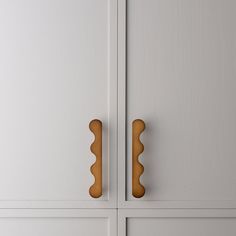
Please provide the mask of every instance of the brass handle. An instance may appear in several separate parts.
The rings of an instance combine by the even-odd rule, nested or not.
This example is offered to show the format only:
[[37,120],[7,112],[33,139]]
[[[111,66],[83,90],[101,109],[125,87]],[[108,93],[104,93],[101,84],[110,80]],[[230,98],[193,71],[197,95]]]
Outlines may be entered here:
[[94,184],[90,187],[89,192],[90,196],[94,198],[98,198],[102,196],[102,123],[100,120],[96,119],[90,122],[89,127],[91,131],[94,135],[95,137],[94,141],[91,145],[90,148],[91,152],[95,155],[96,159],[95,163],[91,166],[90,170],[95,179],[95,180]]
[[144,145],[141,143],[140,138],[141,133],[143,132],[145,128],[145,124],[143,120],[139,119],[137,119],[133,121],[132,126],[132,195],[137,198],[139,198],[143,197],[145,193],[145,189],[143,185],[140,182],[140,177],[144,171],[144,167],[139,161],[139,156],[144,150]]

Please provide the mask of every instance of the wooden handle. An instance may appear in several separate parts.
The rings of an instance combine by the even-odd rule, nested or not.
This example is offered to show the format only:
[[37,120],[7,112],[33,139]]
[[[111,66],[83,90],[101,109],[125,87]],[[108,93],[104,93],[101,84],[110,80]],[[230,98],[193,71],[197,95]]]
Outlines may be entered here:
[[140,138],[141,133],[143,132],[145,128],[145,124],[143,120],[139,119],[137,119],[133,121],[132,126],[132,195],[137,198],[141,198],[145,194],[145,190],[144,186],[140,183],[140,177],[144,171],[144,167],[143,166],[139,161],[139,156],[144,150],[144,145],[141,143]]
[[90,148],[91,152],[95,155],[96,159],[95,163],[91,166],[90,170],[95,179],[95,180],[94,184],[90,187],[89,192],[90,196],[94,198],[98,198],[102,196],[102,123],[100,120],[96,119],[90,122],[89,127],[91,131],[94,135],[95,137],[94,141],[91,145]]

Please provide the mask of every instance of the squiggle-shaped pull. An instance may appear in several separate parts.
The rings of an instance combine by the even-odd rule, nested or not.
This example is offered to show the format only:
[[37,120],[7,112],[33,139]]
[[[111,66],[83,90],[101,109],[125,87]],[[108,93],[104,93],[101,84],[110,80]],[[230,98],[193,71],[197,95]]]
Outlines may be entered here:
[[94,141],[91,145],[90,148],[91,152],[95,155],[96,159],[95,163],[91,166],[90,170],[95,179],[95,180],[94,184],[90,187],[89,192],[90,196],[94,198],[99,198],[102,194],[102,123],[100,120],[96,119],[90,122],[89,127],[91,131],[94,135],[95,137]]
[[140,134],[144,131],[145,127],[145,125],[144,121],[140,119],[137,119],[133,121],[132,126],[132,195],[137,198],[141,198],[145,194],[145,190],[144,186],[140,183],[140,177],[144,171],[144,169],[143,165],[139,162],[139,156],[144,150],[144,145],[141,143],[140,138]]

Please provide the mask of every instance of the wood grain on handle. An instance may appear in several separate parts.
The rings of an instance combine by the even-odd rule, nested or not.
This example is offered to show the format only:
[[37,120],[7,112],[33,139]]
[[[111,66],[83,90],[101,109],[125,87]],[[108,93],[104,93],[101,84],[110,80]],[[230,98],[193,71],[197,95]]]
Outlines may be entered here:
[[140,138],[141,133],[143,132],[145,128],[145,124],[143,120],[139,119],[137,119],[133,121],[132,126],[132,195],[137,198],[141,198],[145,194],[145,190],[144,186],[140,183],[140,177],[144,171],[144,167],[143,166],[139,161],[139,156],[144,150],[144,145],[141,143]]
[[90,187],[89,192],[90,196],[94,198],[98,198],[102,196],[102,123],[100,120],[96,119],[90,122],[89,127],[91,131],[94,135],[95,136],[94,141],[91,145],[90,148],[91,152],[95,155],[96,159],[95,163],[91,166],[90,170],[93,175],[95,179],[95,180],[94,184]]

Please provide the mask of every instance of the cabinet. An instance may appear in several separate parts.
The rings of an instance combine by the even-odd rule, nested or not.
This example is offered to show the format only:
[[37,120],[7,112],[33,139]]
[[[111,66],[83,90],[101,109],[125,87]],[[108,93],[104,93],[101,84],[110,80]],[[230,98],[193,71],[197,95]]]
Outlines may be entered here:
[[[119,158],[121,175],[120,180],[120,187],[123,191],[120,195],[120,203],[124,206],[156,208],[163,207],[208,207],[236,207],[236,189],[235,160],[236,148],[235,144],[236,136],[236,109],[235,102],[236,98],[235,63],[235,16],[236,4],[231,1],[186,1],[182,0],[172,1],[159,0],[155,1],[129,0],[120,2],[120,20],[119,37],[120,41],[119,60],[120,65],[119,72],[120,90],[126,89],[126,99],[120,97],[120,138],[122,154],[126,159]],[[142,200],[137,201],[132,197],[131,186],[132,121],[138,118],[145,120],[146,128],[141,135],[141,140],[144,145],[145,149],[140,158],[144,166],[144,173],[141,177],[141,181],[146,187],[146,192]],[[121,139],[127,133],[127,140],[126,149]]]
[[[115,236],[117,232],[116,207],[117,203],[116,134],[116,116],[117,112],[116,103],[117,92],[116,85],[117,81],[116,61],[117,51],[116,34],[117,10],[116,1],[70,0],[63,1],[49,0],[0,0],[0,137],[0,235],[11,236],[73,236],[77,235],[90,236],[94,235],[105,236]],[[94,119],[100,119],[103,123],[103,169],[103,196],[97,199],[92,198],[89,194],[89,189],[95,180],[89,169],[96,160],[90,150],[90,146],[95,138],[89,127],[89,122]]]
[[[236,157],[236,107],[235,54],[236,42],[235,21],[236,3],[232,1],[158,0],[159,1],[129,0],[118,2],[118,81],[119,85],[118,128],[118,160],[119,164],[118,175],[119,236],[149,235],[235,235],[235,224],[236,190],[236,176],[235,171]],[[132,144],[132,122],[137,119],[143,119],[146,127],[139,137],[145,148],[139,158],[140,162],[144,167],[144,171],[140,177],[140,182],[145,188],[145,195],[139,199],[132,197]]]
[[[116,1],[57,1],[51,0],[35,1],[8,1],[0,0],[1,23],[0,28],[1,37],[0,42],[0,71],[1,75],[0,84],[0,128],[1,132],[0,139],[0,183],[1,189],[0,193],[1,207],[59,208],[63,207],[70,208],[107,208],[116,207],[116,121],[116,44],[115,38],[116,32],[114,26],[116,22]],[[90,167],[94,162],[94,156],[89,150],[94,138],[89,128],[89,122],[96,118],[103,121],[103,196],[99,199],[93,200],[88,193],[89,187],[93,184],[94,180],[90,172]]]
[[[236,5],[235,1],[211,0],[75,0],[32,0],[0,0],[0,175],[0,234],[9,236],[66,235],[132,236],[151,235],[235,235],[236,181],[235,167],[236,163],[236,105],[236,69],[236,37],[235,22]],[[102,122],[102,197],[92,198],[88,192],[95,179],[90,170],[96,158],[89,148],[96,138],[89,128],[89,123],[96,118]],[[139,179],[146,193],[140,198],[133,197],[132,182],[134,178],[133,151],[138,146],[141,153],[141,143],[135,144],[132,135],[134,131],[132,124],[135,119],[142,119],[146,128],[139,135],[144,148],[138,159],[145,169]]]

